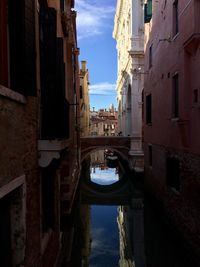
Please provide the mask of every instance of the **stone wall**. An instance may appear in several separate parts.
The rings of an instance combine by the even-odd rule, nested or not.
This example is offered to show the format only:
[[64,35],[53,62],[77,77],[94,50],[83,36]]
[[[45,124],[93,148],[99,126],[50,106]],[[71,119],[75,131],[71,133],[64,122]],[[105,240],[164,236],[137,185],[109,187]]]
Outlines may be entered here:
[[[7,93],[6,96],[2,94],[0,96],[0,123],[1,127],[0,134],[0,160],[1,164],[0,169],[0,183],[1,191],[4,192],[4,187],[6,185],[5,190],[11,184],[13,184],[18,177],[24,175],[24,189],[26,193],[22,194],[22,197],[25,197],[25,206],[26,212],[21,209],[19,210],[19,214],[25,212],[24,220],[22,224],[23,231],[27,230],[24,236],[26,245],[24,253],[26,256],[25,261],[27,266],[29,266],[38,260],[40,252],[40,220],[37,219],[40,218],[40,186],[38,168],[37,135],[38,131],[37,106],[37,98],[33,97],[24,97],[6,88],[1,87],[1,93]],[[11,225],[12,229],[16,232],[18,222],[15,212],[12,216]],[[19,258],[13,254],[13,260]],[[18,201],[22,201],[22,199],[18,199]],[[11,207],[11,211],[15,209]]]
[[[175,226],[177,230],[185,239],[187,244],[199,255],[200,235],[200,217],[199,213],[200,205],[199,195],[200,189],[200,182],[199,178],[200,168],[200,156],[183,151],[181,151],[156,145],[152,145],[152,166],[149,165],[148,152],[148,145],[145,143],[145,187],[158,201],[166,213],[169,220]],[[167,186],[167,168],[166,159],[170,157],[178,159],[180,163],[180,190],[177,190],[171,187]]]

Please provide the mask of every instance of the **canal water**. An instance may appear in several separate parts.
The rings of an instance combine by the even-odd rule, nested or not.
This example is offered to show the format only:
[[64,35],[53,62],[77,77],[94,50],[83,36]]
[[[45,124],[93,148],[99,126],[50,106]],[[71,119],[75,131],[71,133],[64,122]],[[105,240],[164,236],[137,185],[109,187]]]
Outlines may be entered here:
[[[136,198],[132,197],[128,205],[107,205],[99,205],[82,203],[82,217],[83,218],[84,243],[82,251],[82,266],[85,267],[172,267],[196,267],[200,265],[194,263],[193,258],[183,241],[174,230],[167,222],[165,217],[150,197],[141,192]],[[121,171],[119,167],[113,168],[108,167],[104,157],[105,153],[103,151],[101,157],[96,155],[91,156],[88,165],[91,182],[103,186],[114,184],[121,179]],[[138,190],[142,190],[140,187]]]
[[119,258],[119,239],[118,228],[116,219],[118,215],[117,208],[116,206],[99,206],[93,205],[91,208],[91,235],[92,239],[91,246],[91,254],[89,260],[89,266],[93,267],[112,266],[118,266]]

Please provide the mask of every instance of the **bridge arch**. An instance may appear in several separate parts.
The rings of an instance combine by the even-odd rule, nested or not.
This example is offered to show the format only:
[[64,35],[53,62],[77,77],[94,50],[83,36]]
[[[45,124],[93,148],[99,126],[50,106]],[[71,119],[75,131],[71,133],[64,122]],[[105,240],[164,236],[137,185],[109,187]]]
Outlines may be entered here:
[[114,205],[128,204],[132,194],[132,185],[128,177],[123,177],[123,178],[116,182],[112,184],[108,185],[103,185],[97,184],[91,181],[86,181],[84,178],[81,182],[81,186],[82,198],[83,202],[84,202],[88,204],[107,204]]
[[130,137],[123,137],[119,136],[111,137],[113,136],[105,137],[100,136],[96,137],[82,137],[81,140],[81,161],[82,161],[91,153],[101,149],[110,149],[116,152],[120,155],[122,159],[126,160],[128,162],[130,146]]
[[[128,161],[128,152],[129,150],[125,148],[123,148],[123,151],[118,148],[116,148],[108,146],[103,146],[99,147],[99,146],[97,147],[89,147],[89,148],[82,151],[81,152],[81,162],[85,159],[92,153],[100,150],[109,149],[115,152],[124,160]],[[126,150],[128,151],[125,151]]]

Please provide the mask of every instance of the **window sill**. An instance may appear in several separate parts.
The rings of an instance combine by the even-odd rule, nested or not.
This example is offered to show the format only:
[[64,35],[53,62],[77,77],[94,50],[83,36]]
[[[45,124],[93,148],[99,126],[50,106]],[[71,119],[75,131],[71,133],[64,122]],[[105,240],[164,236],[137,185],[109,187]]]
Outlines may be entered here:
[[171,122],[173,123],[184,124],[188,123],[189,120],[187,119],[175,118],[171,118]]
[[170,121],[175,122],[179,122],[180,120],[180,118],[176,117],[170,119],[172,120]]
[[26,104],[26,102],[27,102],[25,97],[21,94],[14,91],[1,85],[0,86],[0,96],[2,96],[9,99],[19,103]]

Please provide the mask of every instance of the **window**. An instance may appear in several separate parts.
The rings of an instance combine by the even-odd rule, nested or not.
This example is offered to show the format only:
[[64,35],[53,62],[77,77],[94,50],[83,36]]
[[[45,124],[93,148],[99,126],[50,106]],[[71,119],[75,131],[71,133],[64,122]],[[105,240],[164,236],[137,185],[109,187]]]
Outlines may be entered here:
[[60,2],[60,10],[63,11],[64,11],[65,7],[65,2],[66,1],[62,0]]
[[152,98],[151,94],[150,94],[146,96],[146,124],[148,124],[152,123]]
[[55,168],[53,164],[53,162],[49,167],[45,168],[42,169],[41,185],[42,203],[42,228],[43,232],[47,232],[49,228],[54,229],[55,211]]
[[149,48],[149,68],[153,67],[152,66],[152,44]]
[[83,93],[82,86],[80,86],[80,99],[84,98],[83,97]]
[[11,221],[10,208],[11,204],[10,203],[11,201],[8,195],[0,200],[0,216],[1,214],[0,229],[1,236],[0,241],[1,241],[0,250],[0,256],[1,264],[4,266],[12,266],[12,262],[11,241],[11,230],[10,232],[11,225]]
[[144,23],[149,23],[152,17],[152,0],[147,0],[147,2],[144,6]]
[[180,164],[178,159],[169,157],[171,158],[167,158],[166,165],[167,165],[166,168],[167,173],[166,174],[167,182],[167,186],[168,186],[177,190],[180,190]]
[[149,145],[148,148],[149,164],[149,166],[152,167],[152,145]]
[[198,89],[195,89],[193,92],[193,103],[196,104],[198,103]]
[[25,240],[25,233],[24,226],[25,220],[23,208],[23,204],[25,200],[24,195],[23,187],[20,186],[1,198],[0,199],[0,256],[1,266],[11,267],[16,266],[20,266],[24,258]]
[[178,15],[178,0],[175,0],[173,4],[173,36],[175,36],[179,31]]
[[41,8],[40,11],[40,66],[41,98],[41,104],[42,108],[41,113],[41,139],[48,140],[53,139],[57,139],[68,138],[70,134],[70,127],[69,120],[70,112],[69,103],[65,96],[65,74],[64,51],[64,43],[63,38],[57,38],[57,11],[53,8]]
[[172,117],[174,118],[178,118],[179,116],[179,75],[177,74],[173,76],[172,87]]
[[1,25],[0,40],[0,69],[4,71],[0,75],[0,83],[5,86],[10,88],[13,90],[26,95],[36,95],[36,70],[35,66],[36,62],[35,43],[35,23],[34,18],[35,12],[34,5],[32,1],[26,1],[22,0],[16,1],[7,0],[2,0],[0,6],[0,21]]

